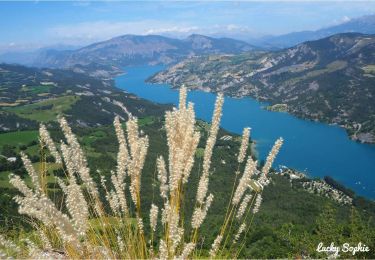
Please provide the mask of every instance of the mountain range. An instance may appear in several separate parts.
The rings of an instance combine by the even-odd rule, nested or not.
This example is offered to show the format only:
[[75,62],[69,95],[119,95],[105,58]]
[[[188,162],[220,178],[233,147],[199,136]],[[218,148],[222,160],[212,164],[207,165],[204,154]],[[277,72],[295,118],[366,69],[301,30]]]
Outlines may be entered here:
[[77,65],[81,65],[85,66],[96,63],[105,66],[115,65],[120,66],[149,63],[154,64],[169,64],[190,56],[220,53],[227,53],[234,54],[254,50],[256,47],[244,42],[227,38],[213,38],[201,35],[194,34],[182,40],[156,35],[136,36],[138,35],[126,35],[113,38],[109,40],[97,43],[75,50],[64,51],[48,50],[40,54],[34,61],[34,65],[40,67],[53,67],[57,68],[68,67],[73,67]]
[[165,71],[159,73],[150,79],[151,82],[165,82],[177,87],[184,84],[190,88],[216,92],[222,92],[234,96],[251,96],[262,101],[267,101],[274,105],[277,104],[285,110],[300,117],[341,125],[347,129],[352,138],[364,142],[375,143],[375,36],[355,33],[347,33],[332,36],[314,41],[309,41],[290,48],[274,52],[254,52],[235,55],[213,55],[206,57],[194,57],[181,62]]
[[254,39],[248,41],[259,46],[271,48],[282,48],[291,47],[300,43],[307,41],[317,40],[323,38],[336,34],[343,33],[354,32],[366,34],[375,34],[375,15],[368,15],[357,18],[351,19],[343,23],[337,24],[339,25],[329,26],[318,30],[312,31],[306,31],[294,32],[277,36],[267,36],[260,39]]
[[0,62],[2,62],[10,64],[17,64],[31,66],[35,63],[35,61],[39,56],[45,52],[52,50],[59,51],[63,51],[74,50],[80,48],[80,46],[61,44],[56,44],[54,45],[50,45],[42,48],[23,50],[12,50],[1,53],[0,54]]
[[316,40],[339,33],[354,32],[369,34],[375,33],[375,15],[369,15],[349,20],[346,22],[313,31],[308,31],[294,32],[276,36],[252,37],[247,33],[236,34],[234,31],[230,36],[232,38],[223,37],[218,34],[212,37],[195,34],[191,35],[185,39],[175,39],[171,37],[156,35],[125,35],[113,38],[106,41],[95,43],[84,47],[80,47],[60,44],[31,51],[21,52],[13,51],[0,54],[0,61],[8,63],[16,63],[29,66],[62,68],[80,66],[76,71],[90,72],[89,66],[96,62],[95,70],[103,69],[108,71],[108,64],[112,65],[125,66],[130,64],[151,63],[158,63],[169,64],[190,56],[197,55],[204,55],[216,53],[221,53],[234,54],[242,52],[262,49],[265,50],[272,50],[290,47],[306,41]]

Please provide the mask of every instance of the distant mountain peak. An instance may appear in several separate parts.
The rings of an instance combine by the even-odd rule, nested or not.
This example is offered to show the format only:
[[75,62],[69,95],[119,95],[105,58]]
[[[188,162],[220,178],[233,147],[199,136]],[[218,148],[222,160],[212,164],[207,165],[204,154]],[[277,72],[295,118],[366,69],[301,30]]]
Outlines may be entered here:
[[276,36],[268,36],[263,39],[263,43],[269,45],[276,47],[280,47],[284,48],[293,46],[303,42],[316,40],[330,36],[335,34],[348,33],[352,32],[355,33],[371,34],[375,34],[375,14],[373,14],[351,19],[342,23],[317,30],[313,31],[306,31],[294,32],[282,35]]
[[192,34],[188,36],[187,39],[204,38],[207,39],[212,39],[212,37],[207,36],[199,34]]

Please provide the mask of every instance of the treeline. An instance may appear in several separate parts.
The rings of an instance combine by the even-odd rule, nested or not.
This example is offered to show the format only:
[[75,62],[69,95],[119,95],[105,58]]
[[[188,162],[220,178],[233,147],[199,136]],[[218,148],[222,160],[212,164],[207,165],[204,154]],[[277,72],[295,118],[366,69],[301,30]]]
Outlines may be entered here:
[[346,187],[342,184],[335,180],[331,177],[329,176],[325,176],[324,178],[325,182],[331,186],[333,188],[338,190],[342,192],[353,199],[353,205],[366,211],[370,214],[374,214],[375,216],[375,203],[374,203],[367,199],[363,197],[358,195],[352,190]]
[[325,176],[324,178],[325,182],[331,186],[333,188],[338,190],[342,192],[348,196],[352,198],[356,197],[355,196],[355,192],[352,190],[346,187],[329,176]]

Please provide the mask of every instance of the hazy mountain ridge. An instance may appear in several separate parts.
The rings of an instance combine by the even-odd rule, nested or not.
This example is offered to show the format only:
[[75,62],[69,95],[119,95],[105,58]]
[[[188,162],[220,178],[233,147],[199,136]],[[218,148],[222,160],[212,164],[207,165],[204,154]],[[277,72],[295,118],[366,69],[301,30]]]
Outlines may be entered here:
[[69,51],[58,51],[50,50],[43,53],[35,59],[34,64],[39,67],[70,68],[77,66],[87,66],[95,63],[100,65],[104,68],[106,66],[115,66],[119,67],[128,65],[145,64],[149,63],[154,64],[169,64],[190,56],[220,53],[239,53],[255,49],[255,47],[245,42],[227,38],[213,38],[196,34],[182,40],[156,35],[147,35],[143,36],[131,35],[127,35],[116,37],[106,41],[95,43],[77,50]]
[[255,52],[237,55],[219,55],[207,57],[195,57],[184,61],[154,76],[150,81],[155,82],[166,82],[178,87],[184,84],[191,88],[217,92],[221,91],[234,96],[251,96],[263,101],[268,101],[274,104],[286,104],[289,112],[302,117],[325,122],[338,124],[346,128],[354,140],[358,139],[364,142],[375,142],[375,36],[355,33],[348,33],[335,35],[324,39],[302,43],[294,47],[276,52]]
[[54,44],[56,45],[52,45],[41,48],[36,49],[24,50],[11,50],[4,52],[0,54],[0,63],[15,64],[30,66],[31,66],[35,63],[37,59],[41,59],[45,54],[46,53],[51,52],[62,51],[60,52],[74,50],[80,48],[79,46],[62,44]]
[[271,36],[263,37],[263,39],[252,41],[251,42],[256,44],[260,46],[267,45],[281,48],[290,47],[306,41],[318,40],[319,39],[334,35],[334,34],[354,32],[366,34],[375,34],[375,15],[369,15],[357,18],[356,18],[340,24],[323,28],[318,30],[313,31],[309,31],[293,32],[277,36]]
[[[341,33],[354,32],[366,34],[375,34],[375,14],[351,19],[342,23],[312,31],[311,30],[292,32],[280,35],[257,36],[253,36],[243,32],[221,33],[218,32],[207,36],[196,34],[191,35],[185,39],[175,39],[173,34],[151,35],[125,35],[113,38],[109,40],[96,43],[81,48],[77,46],[61,44],[54,45],[35,50],[23,51],[8,51],[0,54],[0,61],[7,63],[14,63],[31,66],[48,67],[66,67],[71,61],[75,66],[79,57],[85,53],[91,54],[94,48],[108,44],[114,43],[119,44],[121,40],[125,41],[123,47],[127,47],[126,44],[130,44],[124,53],[128,55],[127,51],[133,48],[137,49],[137,45],[145,44],[148,40],[151,43],[166,43],[165,47],[170,44],[172,45],[165,49],[154,49],[155,46],[147,46],[154,53],[168,51],[168,55],[178,55],[170,50],[181,51],[185,55],[191,51],[196,52],[204,46],[205,54],[214,52],[229,53],[234,53],[249,50],[253,50],[261,48],[267,50],[276,50],[282,48],[290,47],[306,41],[316,40],[336,34]],[[150,54],[146,50],[144,54],[146,56]],[[77,64],[91,63],[83,61]],[[187,51],[183,51],[185,47]]]

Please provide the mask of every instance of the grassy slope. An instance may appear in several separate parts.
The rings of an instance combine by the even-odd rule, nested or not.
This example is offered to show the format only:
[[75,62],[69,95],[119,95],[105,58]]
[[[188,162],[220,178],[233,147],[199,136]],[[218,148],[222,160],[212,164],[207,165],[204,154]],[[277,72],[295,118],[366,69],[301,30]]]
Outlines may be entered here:
[[61,96],[61,97],[45,100],[35,103],[18,107],[10,108],[6,110],[14,113],[20,117],[41,122],[45,122],[55,120],[57,116],[70,109],[80,98],[76,96]]
[[27,144],[32,141],[37,140],[38,140],[38,131],[34,130],[29,130],[31,131],[20,131],[4,133],[0,134],[0,151],[5,144],[15,146],[19,146],[23,144]]

